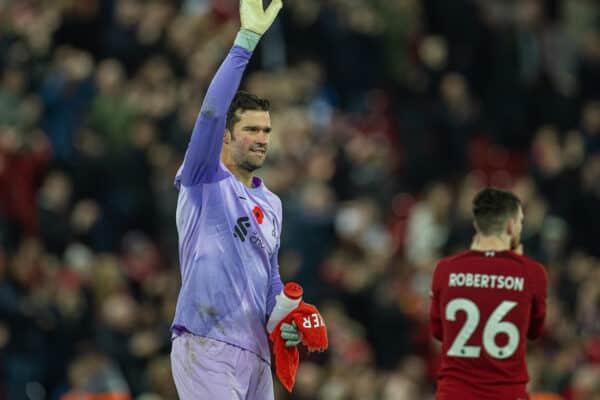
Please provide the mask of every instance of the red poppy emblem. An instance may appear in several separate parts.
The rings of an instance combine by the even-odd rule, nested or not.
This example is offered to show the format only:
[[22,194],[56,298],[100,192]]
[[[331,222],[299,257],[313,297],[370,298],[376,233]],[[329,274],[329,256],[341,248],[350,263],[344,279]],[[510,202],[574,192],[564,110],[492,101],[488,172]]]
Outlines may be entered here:
[[259,224],[262,224],[264,217],[264,213],[262,209],[258,206],[255,206],[253,210],[253,214]]

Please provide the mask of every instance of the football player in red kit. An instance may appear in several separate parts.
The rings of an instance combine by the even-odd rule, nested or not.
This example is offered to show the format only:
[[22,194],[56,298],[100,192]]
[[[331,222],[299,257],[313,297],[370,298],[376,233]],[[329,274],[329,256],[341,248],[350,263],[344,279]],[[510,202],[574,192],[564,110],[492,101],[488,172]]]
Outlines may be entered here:
[[523,212],[520,200],[512,193],[487,187],[477,194],[473,202],[474,225],[476,233],[470,250],[442,259],[436,266],[432,281],[432,299],[430,311],[432,335],[442,342],[442,357],[437,386],[436,400],[523,400],[530,399],[525,388],[529,378],[526,365],[526,340],[538,338],[543,329],[546,305],[547,275],[542,265],[523,255],[520,240],[523,218]]

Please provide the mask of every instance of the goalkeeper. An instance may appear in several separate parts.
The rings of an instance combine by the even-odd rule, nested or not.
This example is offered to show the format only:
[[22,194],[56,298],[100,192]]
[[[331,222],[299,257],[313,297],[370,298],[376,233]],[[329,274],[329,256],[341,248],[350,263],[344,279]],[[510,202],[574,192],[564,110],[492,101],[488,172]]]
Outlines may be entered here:
[[[241,28],[232,48],[210,84],[192,134],[184,160],[177,173],[175,184],[179,191],[176,219],[179,237],[179,253],[182,284],[171,329],[173,339],[171,356],[173,376],[181,400],[202,399],[245,399],[268,400],[274,397],[270,363],[271,355],[265,326],[282,286],[277,263],[282,220],[282,202],[252,173],[263,165],[269,145],[271,127],[268,101],[243,92],[236,92],[249,59],[260,38],[271,25],[282,6],[282,0],[274,0],[265,11],[261,0],[240,0]],[[300,343],[300,335],[294,325],[287,325],[281,334],[288,347]]]

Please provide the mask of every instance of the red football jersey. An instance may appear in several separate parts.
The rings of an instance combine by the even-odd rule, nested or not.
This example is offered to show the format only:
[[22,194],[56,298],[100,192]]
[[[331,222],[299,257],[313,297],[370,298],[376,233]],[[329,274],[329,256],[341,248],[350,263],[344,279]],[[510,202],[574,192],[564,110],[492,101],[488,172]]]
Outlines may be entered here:
[[525,359],[527,338],[534,339],[540,335],[544,325],[547,282],[547,276],[543,266],[527,257],[518,255],[511,251],[492,252],[467,251],[441,260],[434,271],[432,282],[432,299],[430,311],[431,327],[434,337],[442,341],[442,355],[436,400],[465,400],[523,400],[528,399],[525,386],[529,379]]

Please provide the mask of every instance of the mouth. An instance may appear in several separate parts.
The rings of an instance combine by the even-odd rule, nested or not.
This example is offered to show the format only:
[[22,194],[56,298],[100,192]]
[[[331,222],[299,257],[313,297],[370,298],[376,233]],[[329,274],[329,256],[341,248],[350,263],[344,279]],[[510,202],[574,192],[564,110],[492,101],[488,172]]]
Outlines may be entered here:
[[266,150],[264,149],[251,149],[250,152],[251,153],[259,155],[264,157],[266,154]]

